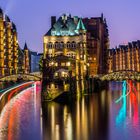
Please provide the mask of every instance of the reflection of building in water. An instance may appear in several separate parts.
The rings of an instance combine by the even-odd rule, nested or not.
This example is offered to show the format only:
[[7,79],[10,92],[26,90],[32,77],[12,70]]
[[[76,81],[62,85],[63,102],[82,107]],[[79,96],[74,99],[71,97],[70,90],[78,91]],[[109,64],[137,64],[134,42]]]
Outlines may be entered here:
[[140,72],[140,41],[136,41],[129,43],[126,45],[121,45],[117,48],[109,49],[108,52],[108,73],[113,72],[121,70],[131,70],[135,71]]
[[140,82],[137,82],[136,84],[136,88],[138,93],[137,96],[138,96],[137,101],[138,99],[138,103],[140,106]]
[[97,94],[91,97],[86,96],[85,98],[80,99],[80,98],[75,101],[77,102],[73,102],[69,104],[65,105],[54,103],[46,104],[46,107],[43,108],[43,129],[44,139],[47,138],[50,140],[59,139],[65,140],[69,139],[78,140],[88,140],[97,139],[99,140],[108,139],[108,131],[109,107],[109,96],[105,91],[97,95]]

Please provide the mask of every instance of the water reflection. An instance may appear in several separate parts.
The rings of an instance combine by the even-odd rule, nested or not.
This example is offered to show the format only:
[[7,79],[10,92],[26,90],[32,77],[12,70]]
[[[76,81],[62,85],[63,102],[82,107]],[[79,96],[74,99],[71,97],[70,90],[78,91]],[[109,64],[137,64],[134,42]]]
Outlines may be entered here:
[[[138,123],[138,106],[137,97],[138,93],[132,81],[130,80],[128,81],[124,81],[122,85],[122,93],[121,97],[117,100],[116,99],[116,103],[117,103],[122,100],[122,106],[120,110],[119,109],[119,113],[116,118],[116,124],[119,125],[117,124],[122,124],[125,120],[126,119],[127,105],[127,96],[129,96],[128,100],[129,106],[128,113],[131,115],[129,115],[130,117],[133,116],[133,123],[136,124]],[[132,111],[133,109],[133,113]]]
[[[105,90],[99,93],[95,93],[77,98],[71,101],[68,101],[64,103],[50,102],[46,103],[40,111],[41,106],[40,101],[40,87],[34,83],[31,88],[25,91],[19,96],[12,98],[9,102],[4,108],[0,117],[0,140],[42,140],[40,139],[49,140],[119,140],[140,140],[140,117],[139,113],[140,109],[140,83],[130,81],[126,83],[118,82],[111,82],[109,86],[109,90]],[[121,100],[116,104],[115,101],[121,97],[122,96]],[[129,86],[129,90],[125,90],[126,85]]]
[[[108,111],[109,113],[108,99],[108,95],[105,91],[100,94],[95,94],[92,96],[86,96],[81,98],[77,98],[77,100],[73,102],[67,104],[63,104],[55,103],[56,102],[46,104],[44,109],[43,112],[44,112],[43,117],[43,128],[44,140],[91,140],[96,139],[100,140],[104,139],[108,139],[108,124],[109,118]],[[101,101],[104,100],[103,102]]]
[[[111,125],[112,130],[110,134],[111,134],[111,138],[113,138],[113,133],[115,137],[117,135],[116,139],[114,136],[114,140],[121,139],[125,139],[129,140],[133,139],[138,140],[140,135],[139,129],[140,131],[140,127],[139,118],[140,120],[139,113],[138,104],[139,88],[136,88],[140,86],[140,83],[138,83],[134,82],[130,80],[128,81],[124,81],[122,85],[122,94],[116,102],[118,105],[116,103],[116,107],[115,105],[114,108],[118,108],[118,106],[119,105],[120,110],[119,108],[118,113],[116,116],[116,123],[117,127],[115,128]],[[117,111],[112,111],[114,112],[110,115],[113,116],[114,116],[113,114]],[[112,124],[114,123],[112,122],[111,122]],[[115,132],[112,132],[113,131]]]
[[40,90],[38,86],[32,86],[23,91],[18,95],[11,99],[5,106],[2,111],[0,115],[0,140],[28,140],[30,139],[39,140],[41,139],[40,128],[40,116],[39,112],[40,108],[40,94]]
[[129,102],[130,106],[130,116],[132,119],[133,126],[135,126],[135,129],[138,125],[139,120],[138,115],[138,99],[137,101],[138,97],[138,93],[136,89],[136,88],[132,82],[133,81],[129,81],[130,89],[130,96],[129,100],[130,104]]
[[127,83],[125,80],[122,85],[122,95],[117,101],[116,99],[116,103],[117,103],[122,100],[122,106],[120,110],[119,109],[119,113],[116,118],[116,124],[118,125],[122,123],[124,120],[125,122],[126,116],[126,104],[127,90]]

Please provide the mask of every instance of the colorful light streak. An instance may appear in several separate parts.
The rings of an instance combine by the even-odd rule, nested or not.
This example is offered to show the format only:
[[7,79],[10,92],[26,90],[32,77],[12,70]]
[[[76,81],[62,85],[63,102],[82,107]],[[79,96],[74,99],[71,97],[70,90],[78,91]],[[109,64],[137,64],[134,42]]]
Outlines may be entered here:
[[[1,120],[3,118],[4,119],[5,117],[4,116],[6,115],[6,111],[8,114],[8,111],[6,110],[6,106],[5,106],[2,111],[0,115],[0,119],[0,124],[6,122],[3,120]],[[23,93],[25,93],[30,89],[32,89],[32,87],[30,87],[24,90],[25,91],[19,92],[21,93],[16,96],[17,97],[19,98]],[[14,99],[11,99],[11,104],[13,104],[16,98],[12,98]],[[8,104],[7,103],[7,105],[8,105]],[[12,109],[12,108],[11,107],[11,109]],[[0,126],[1,126],[2,125],[0,125]]]
[[22,83],[18,84],[15,84],[15,85],[8,88],[7,88],[0,90],[0,93],[2,93],[9,89],[18,85],[21,85]]
[[33,82],[32,80],[31,82],[27,82],[17,86],[11,88],[6,91],[0,96],[0,100],[1,100],[3,96],[14,89],[19,87],[30,83],[31,85]]
[[[123,102],[122,106],[119,112],[119,113],[116,118],[116,123],[118,124],[123,121],[125,120],[126,116],[127,105],[126,100],[126,98],[129,94],[130,96],[130,104],[133,108],[134,110],[133,121],[134,125],[138,124],[138,107],[137,98],[136,96],[138,93],[131,80],[130,79],[127,83],[126,81],[123,82],[122,95],[119,99],[115,101],[117,103],[122,100]],[[127,86],[129,89],[129,91],[127,91]]]
[[[20,92],[20,94],[19,94],[15,97],[10,100],[10,106],[7,104],[2,111],[0,115],[0,130],[4,128],[5,128],[5,131],[8,131],[7,138],[8,140],[12,140],[14,135],[13,132],[14,134],[15,129],[13,129],[15,126],[15,121],[16,123],[21,120],[15,120],[15,118],[20,118],[18,117],[13,117],[16,115],[14,114],[19,115],[16,113],[21,113],[17,110],[18,105],[19,107],[18,100],[20,98],[26,98],[27,101],[28,99],[28,97],[29,93],[33,93],[32,92],[33,87],[30,87],[26,89],[25,90]],[[16,130],[18,130],[17,126],[18,128],[19,126],[17,125],[16,126]],[[9,118],[8,120],[7,122],[7,118]],[[7,108],[8,106],[8,110]]]
[[[129,94],[126,94],[127,90],[127,82],[125,81],[123,81],[122,94],[122,96],[120,98],[115,101],[117,103],[127,96]],[[129,93],[129,92],[128,91],[128,93]]]
[[21,89],[26,87],[27,86],[32,85],[29,83],[26,84],[21,86],[13,90],[12,90],[8,96],[8,102],[11,98],[16,92],[21,90]]
[[136,96],[138,93],[136,89],[132,83],[132,81],[129,81],[129,83],[131,86],[130,99],[130,104],[131,104],[134,111],[133,112],[133,123],[136,127],[138,123],[138,107],[137,96]]
[[127,85],[126,81],[123,81],[122,94],[122,95],[117,101],[116,99],[116,103],[117,103],[122,100],[123,102],[123,103],[118,115],[117,114],[116,121],[117,125],[124,121],[126,117],[126,95],[127,89]]

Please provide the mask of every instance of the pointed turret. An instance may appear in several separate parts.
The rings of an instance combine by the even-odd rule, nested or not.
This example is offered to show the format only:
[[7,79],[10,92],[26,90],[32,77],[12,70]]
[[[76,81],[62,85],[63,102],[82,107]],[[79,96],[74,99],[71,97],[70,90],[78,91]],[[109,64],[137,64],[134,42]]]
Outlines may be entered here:
[[78,33],[85,33],[86,29],[81,18],[80,18],[77,25],[76,30],[75,29],[76,33],[80,34]]
[[5,16],[5,20],[6,22],[10,22],[10,18],[6,15]]
[[25,41],[24,50],[28,50],[27,43]]
[[3,11],[0,7],[0,14],[3,14]]
[[86,29],[81,18],[80,18],[78,23],[77,26],[76,30],[86,30]]
[[16,26],[12,21],[12,27],[13,31],[14,31],[18,30],[16,28]]
[[4,19],[3,18],[3,11],[0,7],[0,18]]

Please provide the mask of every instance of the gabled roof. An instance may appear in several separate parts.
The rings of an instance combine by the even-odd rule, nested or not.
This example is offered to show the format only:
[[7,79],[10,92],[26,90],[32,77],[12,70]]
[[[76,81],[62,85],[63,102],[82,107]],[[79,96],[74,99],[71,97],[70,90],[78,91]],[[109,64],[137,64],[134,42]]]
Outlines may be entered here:
[[86,29],[82,21],[82,19],[80,19],[77,17],[71,17],[71,15],[67,15],[65,14],[60,17],[58,19],[54,25],[53,23],[53,25],[50,29],[45,35],[46,36],[63,36],[67,35],[65,36],[69,35],[72,36],[77,35],[80,33],[76,30],[86,30]]

